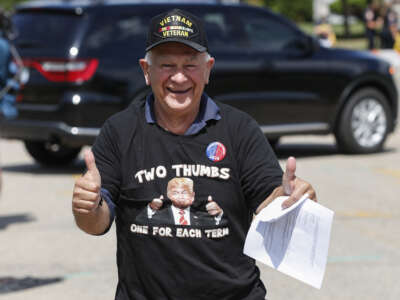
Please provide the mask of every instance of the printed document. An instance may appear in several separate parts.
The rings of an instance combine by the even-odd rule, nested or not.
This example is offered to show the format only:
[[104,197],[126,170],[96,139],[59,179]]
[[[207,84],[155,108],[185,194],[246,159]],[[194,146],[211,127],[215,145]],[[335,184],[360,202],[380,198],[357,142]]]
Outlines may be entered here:
[[304,282],[318,289],[321,287],[326,265],[329,245],[331,228],[334,214],[331,210],[309,199],[307,194],[288,209],[282,209],[281,205],[288,197],[278,197],[260,212],[255,218],[247,235],[244,250],[245,254],[277,270]]

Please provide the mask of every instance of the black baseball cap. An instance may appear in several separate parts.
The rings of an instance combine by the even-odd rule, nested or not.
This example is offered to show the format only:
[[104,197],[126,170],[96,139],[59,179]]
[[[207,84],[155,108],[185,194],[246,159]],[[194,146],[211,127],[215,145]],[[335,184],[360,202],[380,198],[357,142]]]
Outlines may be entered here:
[[181,9],[174,9],[151,18],[146,44],[146,52],[163,43],[170,42],[175,42],[182,43],[200,52],[204,52],[208,50],[208,46],[207,39],[202,20],[191,14]]

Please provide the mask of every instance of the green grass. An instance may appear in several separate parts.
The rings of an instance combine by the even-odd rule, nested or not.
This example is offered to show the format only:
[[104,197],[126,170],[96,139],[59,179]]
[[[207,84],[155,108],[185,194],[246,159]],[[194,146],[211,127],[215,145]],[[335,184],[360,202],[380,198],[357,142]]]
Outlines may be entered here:
[[[358,23],[350,25],[350,29],[349,27],[351,37],[352,36],[360,36],[364,34],[364,25],[362,22],[358,22]],[[311,34],[313,33],[314,25],[313,23],[298,23],[297,25],[304,31],[307,33]],[[345,29],[343,25],[334,25],[332,26],[334,31],[337,36],[343,36],[345,33]]]
[[[336,35],[337,39],[335,47],[345,48],[350,49],[363,50],[367,49],[367,42],[365,37],[364,39],[364,23],[360,22],[350,26],[350,32],[351,38],[342,38],[344,35],[344,25],[336,25],[332,27]],[[313,34],[314,24],[312,23],[298,23],[298,26],[305,32],[312,35]]]
[[338,39],[335,45],[335,47],[351,49],[358,50],[366,50],[367,48],[367,42],[366,38],[356,38],[352,39]]
[[[352,36],[360,36],[364,35],[365,29],[365,27],[363,23],[361,22],[357,22],[359,23],[353,24],[351,25],[349,29],[351,37]],[[345,33],[345,29],[343,25],[334,25],[333,28],[334,31],[337,36],[343,36]]]

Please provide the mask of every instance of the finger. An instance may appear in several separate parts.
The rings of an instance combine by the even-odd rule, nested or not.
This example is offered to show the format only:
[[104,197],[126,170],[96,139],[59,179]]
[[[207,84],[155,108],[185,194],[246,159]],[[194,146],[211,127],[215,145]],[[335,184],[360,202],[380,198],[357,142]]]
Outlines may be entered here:
[[154,209],[152,210],[160,209],[162,207],[163,203],[163,195],[161,195],[160,198],[154,198],[150,203],[150,208]]
[[74,204],[72,208],[73,211],[82,214],[89,214],[93,213],[94,210],[95,212],[96,207],[89,204],[88,205],[82,204]]
[[216,202],[208,202],[210,203],[206,204],[206,210],[209,211],[215,209],[217,209],[218,205],[217,206]]
[[317,199],[316,193],[314,189],[312,188],[306,192],[309,195],[308,198],[316,202],[318,202]]
[[296,171],[296,159],[293,157],[289,157],[286,164],[286,169],[284,175],[283,173],[282,181],[282,185],[284,189],[284,191],[286,195],[290,195],[293,191],[294,187],[294,181],[296,177],[295,173]]
[[295,192],[293,192],[288,199],[285,200],[282,204],[282,208],[285,209],[291,206],[295,203],[301,198],[303,194]]
[[100,185],[92,180],[85,177],[81,177],[80,179],[79,177],[75,184],[75,187],[80,189],[98,193],[99,192],[101,188]]
[[286,164],[286,172],[285,170],[286,175],[289,180],[293,180],[295,179],[296,163],[296,159],[293,157],[289,157]]
[[212,202],[213,200],[212,201],[212,196],[210,194],[208,197],[208,202]]
[[89,149],[85,152],[84,156],[85,162],[87,169],[87,171],[83,177],[86,179],[90,180],[97,184],[99,186],[101,186],[101,177],[98,169],[95,162],[95,158],[92,151]]
[[220,214],[221,210],[219,209],[212,209],[214,210],[209,210],[208,213],[213,216]]
[[296,183],[296,187],[292,193],[289,198],[282,203],[282,208],[287,208],[294,204],[295,203],[303,197],[303,195],[307,194],[307,197],[310,197],[310,194],[315,194],[310,184],[306,182],[299,179]]
[[211,202],[206,205],[206,209],[209,214],[218,214],[222,212],[223,211],[221,207],[214,201],[212,202]]
[[80,214],[90,214],[91,212],[91,210],[79,208],[73,208],[73,211]]
[[92,201],[88,201],[80,199],[75,199],[77,200],[73,201],[73,208],[76,209],[84,209],[90,211],[92,211],[97,208],[96,202]]
[[97,171],[97,167],[95,162],[95,158],[91,149],[88,149],[84,154],[84,158],[87,170],[90,171]]
[[163,195],[159,195],[161,196],[158,198],[156,198],[153,200],[159,203],[163,203],[163,199],[164,199]]
[[81,200],[91,201],[94,202],[98,200],[99,198],[99,193],[86,190],[80,189],[76,189],[73,194],[74,199]]

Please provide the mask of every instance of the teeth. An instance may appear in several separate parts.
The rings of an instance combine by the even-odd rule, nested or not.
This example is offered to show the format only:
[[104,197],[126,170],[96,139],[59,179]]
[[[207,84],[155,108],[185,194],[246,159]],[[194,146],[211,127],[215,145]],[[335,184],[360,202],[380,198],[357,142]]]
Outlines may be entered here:
[[173,93],[185,93],[189,91],[190,89],[190,88],[185,90],[179,91],[175,91],[169,88],[168,89],[169,91]]

